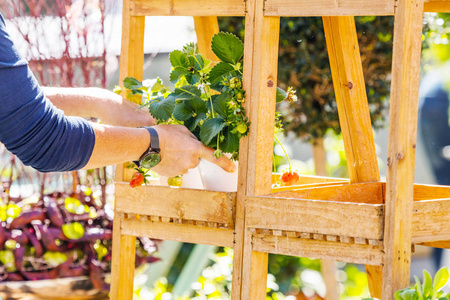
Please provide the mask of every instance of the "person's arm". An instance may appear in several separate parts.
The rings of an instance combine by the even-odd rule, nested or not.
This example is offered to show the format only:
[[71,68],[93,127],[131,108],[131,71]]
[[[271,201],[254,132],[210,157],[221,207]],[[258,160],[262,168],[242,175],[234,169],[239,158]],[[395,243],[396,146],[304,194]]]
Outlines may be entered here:
[[72,116],[77,116],[86,118],[93,117],[98,118],[104,124],[128,127],[151,126],[155,124],[147,109],[139,109],[138,105],[124,99],[119,95],[107,90],[99,88],[71,88],[43,87],[44,94],[55,106],[64,111],[65,115]]
[[[166,176],[172,176],[181,175],[198,165],[200,158],[202,158],[217,164],[225,170],[232,173],[236,168],[235,164],[225,157],[217,158],[213,156],[214,150],[205,146],[192,135],[184,126],[178,125],[159,125],[154,127],[158,134],[160,143],[161,153],[161,161],[157,166],[152,169],[159,174]],[[138,160],[141,155],[146,151],[150,144],[150,136],[148,132],[145,128],[136,128],[114,127],[97,124],[92,124],[95,134],[95,142],[94,149],[88,163],[84,168],[92,168],[125,162]]]

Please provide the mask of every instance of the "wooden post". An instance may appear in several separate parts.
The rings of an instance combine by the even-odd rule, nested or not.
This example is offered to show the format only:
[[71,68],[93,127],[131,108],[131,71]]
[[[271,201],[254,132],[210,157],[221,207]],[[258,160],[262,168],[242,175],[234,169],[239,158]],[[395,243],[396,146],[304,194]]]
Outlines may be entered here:
[[197,36],[197,42],[199,53],[203,54],[207,59],[214,61],[218,61],[218,59],[211,49],[211,42],[212,38],[215,34],[219,32],[219,29],[217,17],[213,16],[208,16],[204,17],[194,17],[194,23],[195,29]]
[[385,217],[384,249],[385,253],[383,275],[383,299],[390,299],[396,290],[409,286],[410,273],[413,191],[417,120],[422,28],[423,8],[423,0],[413,0],[409,1],[397,1],[395,16],[392,74],[389,127],[389,140],[387,164],[386,198]]
[[[132,299],[133,291],[135,251],[135,242],[136,238],[133,236],[126,236],[121,234],[121,224],[124,217],[116,215],[113,222],[114,227],[112,253],[111,294],[111,299]],[[119,79],[121,85],[124,78],[131,75],[141,81],[143,76],[144,48],[144,40],[145,16],[130,16],[130,0],[123,0],[123,11],[129,13],[123,13],[122,29],[122,38]],[[116,169],[115,181],[129,181],[133,173],[133,169],[126,168],[128,164],[121,164]],[[120,199],[115,200],[120,202]]]
[[[353,17],[347,16],[343,17],[323,17],[324,27],[332,75],[345,149],[351,183],[379,181],[380,179],[373,135],[362,67],[355,25]],[[366,266],[370,290],[373,297],[381,298],[381,291],[379,283],[381,282],[381,267],[371,266]]]
[[[238,184],[236,203],[235,226],[234,254],[233,263],[233,275],[231,297],[233,299],[241,299],[243,275],[244,260],[245,224],[245,198],[247,191],[247,182],[249,150],[249,136],[240,139],[239,155]],[[244,47],[243,70],[243,88],[246,92],[245,97],[244,107],[247,112],[251,112],[252,101],[253,97],[252,87],[253,64],[254,34],[254,20],[256,0],[246,0],[247,9],[245,19],[245,36]]]

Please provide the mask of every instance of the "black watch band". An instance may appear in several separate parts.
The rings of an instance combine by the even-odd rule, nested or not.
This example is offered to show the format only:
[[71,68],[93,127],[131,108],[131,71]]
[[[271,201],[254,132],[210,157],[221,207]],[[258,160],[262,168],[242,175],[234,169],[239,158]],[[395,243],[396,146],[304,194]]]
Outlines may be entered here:
[[138,161],[133,161],[139,168],[141,165],[141,161],[148,155],[152,153],[157,154],[159,155],[160,151],[159,142],[159,137],[157,132],[154,128],[150,127],[141,127],[142,128],[146,128],[150,135],[150,143],[149,147],[140,157]]

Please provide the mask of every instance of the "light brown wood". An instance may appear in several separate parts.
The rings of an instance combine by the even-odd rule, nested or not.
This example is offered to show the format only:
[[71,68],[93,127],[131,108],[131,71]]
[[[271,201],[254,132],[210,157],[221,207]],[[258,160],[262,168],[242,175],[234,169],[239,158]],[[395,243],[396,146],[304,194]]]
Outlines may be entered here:
[[382,204],[384,201],[384,184],[380,182],[369,182],[371,183],[366,183],[344,184],[338,183],[334,185],[330,185],[326,183],[321,186],[306,187],[302,189],[291,190],[291,191],[278,192],[270,194],[271,197],[284,198],[309,199],[320,200],[326,200],[340,202],[362,203],[371,204]]
[[251,274],[250,272],[251,279],[250,283],[252,292],[249,299],[261,300],[266,299],[267,282],[268,266],[268,253],[258,252],[253,251],[251,261],[252,259],[251,270]]
[[329,188],[341,186],[344,184],[348,184],[350,182],[341,181],[333,182],[329,181],[329,182],[314,183],[306,184],[298,184],[290,186],[278,186],[272,187],[271,192],[272,195],[277,194],[283,195],[285,193],[289,193],[289,192],[302,194],[303,193],[307,193],[304,191],[309,191],[315,188],[326,188],[331,187]]
[[199,53],[203,54],[206,58],[214,62],[219,61],[216,55],[212,52],[211,47],[211,42],[212,38],[215,34],[219,32],[219,27],[217,17],[213,16],[200,16],[198,17],[194,17],[194,25],[197,35],[197,41],[198,49]]
[[[332,182],[336,182],[349,183],[349,179],[332,177],[319,176],[305,175],[299,174],[299,180],[297,184],[297,185],[312,184],[319,183]],[[279,173],[273,173],[272,176],[272,184],[274,184],[278,181],[280,180],[281,174]]]
[[448,225],[448,220],[450,216],[450,199],[442,199],[438,200],[418,201],[413,203],[412,232],[412,243],[418,243],[428,241],[436,241],[450,239],[450,229]]
[[446,0],[425,0],[424,7],[424,11],[427,12],[446,12],[446,13],[450,12],[450,1]]
[[144,236],[164,240],[170,240],[182,242],[194,243],[227,247],[233,247],[234,237],[234,233],[232,229],[214,228],[193,225],[185,224],[178,224],[131,219],[129,220],[123,220],[123,226],[122,233],[127,235],[139,237],[140,236]]
[[246,221],[247,227],[269,229],[316,233],[344,236],[358,237],[362,237],[370,239],[383,239],[383,206],[325,201],[317,201],[294,199],[262,197],[246,197]]
[[131,0],[131,15],[138,16],[244,16],[246,7],[244,0],[164,0]]
[[439,199],[446,198],[450,198],[450,186],[446,186],[430,185],[415,184],[414,187],[414,201],[426,200]]
[[[231,299],[241,299],[242,280],[244,253],[245,231],[245,198],[247,186],[248,158],[249,139],[247,135],[246,137],[240,139],[239,156],[240,162],[238,166],[238,186],[235,209],[235,234],[233,264],[233,275],[231,295]],[[247,9],[245,19],[245,29],[244,53],[243,62],[243,87],[246,92],[245,95],[244,108],[247,112],[251,112],[252,96],[252,76],[253,58],[254,24],[253,26],[256,0],[246,0]]]
[[121,248],[120,242],[122,233],[121,232],[121,227],[122,215],[118,213],[115,213],[113,221],[113,226],[112,249],[111,272],[111,283],[110,294],[111,300],[115,300],[119,299],[118,297],[120,277],[120,256]]
[[116,197],[121,201],[117,201],[116,208],[117,212],[127,213],[138,212],[143,215],[167,217],[180,219],[222,223],[226,223],[230,228],[234,227],[233,212],[236,197],[236,193],[215,192],[202,190],[173,188],[161,186],[143,186],[131,189],[127,183],[116,183]]
[[247,193],[253,195],[261,195],[268,194],[271,189],[271,179],[272,169],[274,122],[276,97],[277,77],[278,48],[280,19],[276,17],[262,17],[263,10],[262,3],[257,2],[257,8],[255,12],[255,33],[253,69],[252,79],[253,83],[251,100],[253,109],[249,112],[249,118],[252,125],[249,135]]
[[267,0],[265,6],[265,15],[268,16],[346,16],[369,15],[390,15],[394,14],[394,0],[379,0],[375,1],[365,0],[317,0],[313,1],[303,0]]
[[387,267],[383,269],[383,285],[382,298],[387,299],[393,295],[395,291],[409,286],[410,274],[411,245],[412,229],[413,190],[418,100],[422,27],[423,5],[423,0],[414,0],[410,1],[398,1],[395,14],[393,50],[391,96],[389,124],[389,137],[386,192],[385,227],[384,241],[385,255],[383,263]]
[[315,169],[315,174],[319,176],[325,176],[327,175],[326,166],[326,151],[325,151],[323,138],[315,138],[312,143],[313,153],[313,157]]
[[[367,182],[380,180],[376,153],[370,118],[358,41],[353,17],[322,17],[323,21],[332,75],[345,149],[349,174],[351,182]],[[370,291],[372,296],[380,298],[381,293],[378,282],[382,281],[380,269],[370,266],[366,267]],[[369,3],[365,1],[363,10],[375,14],[371,9],[383,8],[393,8],[393,1],[373,1]],[[344,2],[340,1],[339,9],[349,4],[354,8],[363,2],[358,1]]]
[[419,243],[417,244],[430,247],[439,248],[450,249],[450,240],[445,240],[447,241],[428,242]]
[[254,251],[287,255],[307,257],[322,259],[331,259],[346,262],[375,265],[381,265],[383,253],[381,247],[369,245],[352,244],[324,241],[318,241],[311,239],[294,238],[282,236],[277,236],[258,234],[253,235],[253,247]]

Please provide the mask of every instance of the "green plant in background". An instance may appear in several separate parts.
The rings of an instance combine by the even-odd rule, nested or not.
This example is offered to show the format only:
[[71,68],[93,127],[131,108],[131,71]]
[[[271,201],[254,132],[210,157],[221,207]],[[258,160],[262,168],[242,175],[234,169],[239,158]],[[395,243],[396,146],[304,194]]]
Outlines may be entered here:
[[[436,273],[434,279],[432,279],[430,274],[425,270],[423,270],[423,283],[420,283],[419,277],[415,276],[415,280],[416,284],[414,286],[397,291],[394,295],[396,300],[446,300],[450,299],[450,293],[446,293],[442,290],[448,282],[449,278],[449,271],[447,267],[443,267]],[[366,298],[362,300],[369,300],[375,298]]]

